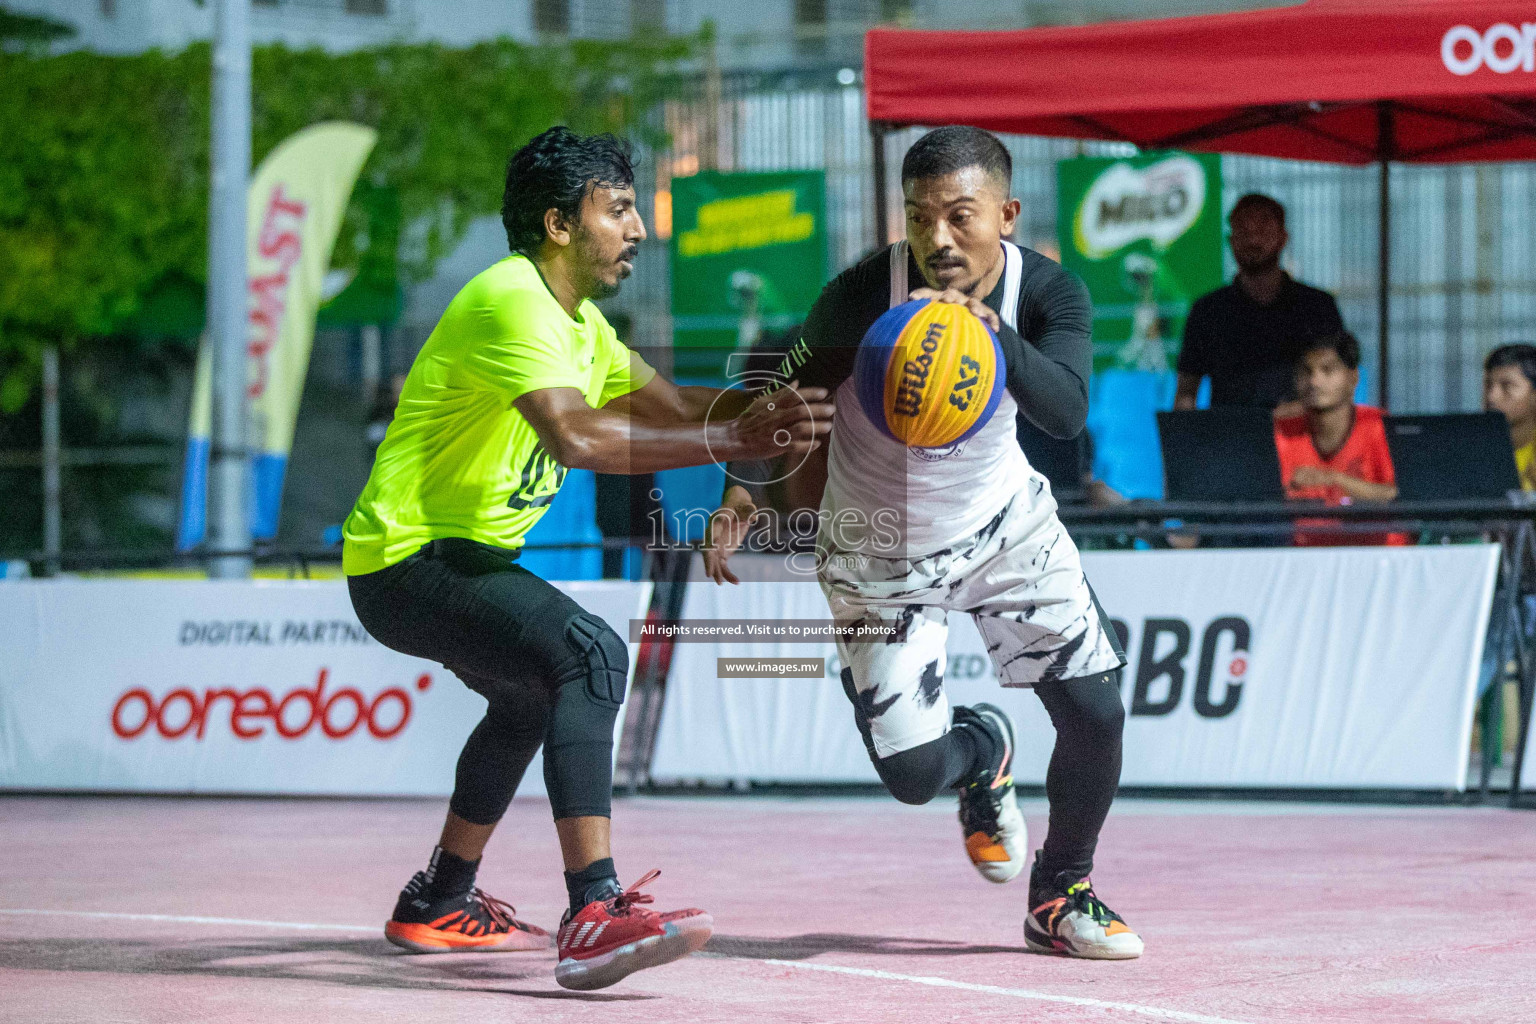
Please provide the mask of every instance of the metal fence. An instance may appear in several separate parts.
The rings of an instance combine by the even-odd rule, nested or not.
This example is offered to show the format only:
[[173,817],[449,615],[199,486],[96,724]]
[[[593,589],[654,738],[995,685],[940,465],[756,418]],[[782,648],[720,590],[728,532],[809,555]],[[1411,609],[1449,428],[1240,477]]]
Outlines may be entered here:
[[[1496,345],[1519,340],[1536,341],[1536,164],[1393,167],[1391,407],[1398,412],[1468,411],[1481,405],[1481,358]],[[827,176],[829,265],[835,272],[874,246],[871,144],[859,82],[840,84],[831,69],[789,81],[741,78],[722,81],[717,100],[702,86],[694,97],[669,101],[654,116],[672,139],[667,149],[640,151],[640,200],[652,224],[659,193],[665,208],[672,179],[711,165],[721,170],[825,169]],[[1337,295],[1346,322],[1362,341],[1367,379],[1375,377],[1378,183],[1375,169],[1227,155],[1223,160],[1223,205],[1250,191],[1267,192],[1287,206],[1292,240],[1284,261],[1294,275]],[[1119,155],[1133,152],[1127,145],[1013,136],[1004,138],[1014,158],[1014,190],[1024,206],[1015,240],[1056,255],[1056,161],[1076,155]],[[664,349],[671,341],[665,231],[654,231],[633,281],[614,306],[633,317],[636,345]],[[886,135],[887,157],[893,169],[921,129],[907,129]],[[894,222],[901,208],[894,181],[888,207]],[[1227,275],[1236,272],[1227,252]]]

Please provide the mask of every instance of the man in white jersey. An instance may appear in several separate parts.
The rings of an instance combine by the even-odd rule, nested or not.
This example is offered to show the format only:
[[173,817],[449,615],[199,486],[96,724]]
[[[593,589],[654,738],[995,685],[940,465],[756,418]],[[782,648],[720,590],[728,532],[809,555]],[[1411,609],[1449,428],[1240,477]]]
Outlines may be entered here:
[[[838,624],[865,624],[879,640],[840,643],[844,683],[873,764],[890,792],[905,803],[926,803],[946,788],[958,789],[965,849],[981,875],[998,883],[1021,873],[1028,843],[1012,784],[1013,729],[1005,713],[989,704],[950,708],[943,688],[948,611],[972,614],[1003,686],[1034,687],[1059,734],[1047,776],[1050,828],[1032,867],[1025,939],[1033,950],[1108,960],[1140,956],[1142,940],[1095,895],[1089,879],[1097,839],[1118,785],[1124,712],[1118,690],[1124,655],[1084,576],[1076,547],[1059,521],[1047,479],[1029,465],[1016,440],[1015,417],[1021,414],[1054,437],[1073,438],[1084,428],[1091,361],[1091,305],[1082,284],[1052,260],[1008,242],[1021,204],[1010,196],[1011,159],[998,139],[979,129],[949,126],[927,134],[911,148],[902,165],[907,237],[849,269],[826,287],[779,371],[782,378],[839,392],[831,439],[785,481],[790,506],[818,510],[817,575]],[[963,304],[992,327],[1005,354],[1007,391],[990,421],[970,439],[944,449],[909,449],[886,436],[862,411],[851,379],[858,342],[881,314],[911,297]],[[714,521],[705,567],[716,582],[737,582],[727,565],[756,511],[748,491],[732,487]]]

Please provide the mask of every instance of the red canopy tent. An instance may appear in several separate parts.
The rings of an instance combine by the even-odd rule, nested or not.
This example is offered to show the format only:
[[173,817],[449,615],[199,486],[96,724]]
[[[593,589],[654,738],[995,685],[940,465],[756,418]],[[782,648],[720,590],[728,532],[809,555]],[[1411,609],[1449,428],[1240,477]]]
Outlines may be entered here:
[[877,28],[867,35],[865,70],[868,115],[875,138],[877,232],[883,235],[887,221],[883,132],[892,125],[968,124],[1001,132],[1131,142],[1144,149],[1178,148],[1380,166],[1379,377],[1383,405],[1388,401],[1389,165],[1394,161],[1437,163],[1536,159],[1536,3],[1493,0],[1313,0],[1298,6],[1210,16],[1003,32],[932,32]]

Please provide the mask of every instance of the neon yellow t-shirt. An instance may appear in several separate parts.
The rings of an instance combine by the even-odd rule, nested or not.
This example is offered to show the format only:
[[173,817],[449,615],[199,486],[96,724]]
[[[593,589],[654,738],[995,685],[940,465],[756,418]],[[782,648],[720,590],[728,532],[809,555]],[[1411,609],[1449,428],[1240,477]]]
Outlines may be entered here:
[[593,408],[646,385],[656,372],[620,342],[596,306],[584,301],[573,320],[554,299],[530,259],[514,254],[480,273],[456,295],[415,360],[368,481],[343,528],[343,568],[347,575],[366,574],[396,563],[434,538],[464,538],[507,549],[518,548],[558,491],[566,473],[542,447],[534,431],[512,402],[535,389],[576,388]]
[[1533,461],[1536,461],[1536,440],[1515,449],[1514,453],[1518,475],[1522,489],[1526,491],[1536,490],[1536,475],[1533,475]]

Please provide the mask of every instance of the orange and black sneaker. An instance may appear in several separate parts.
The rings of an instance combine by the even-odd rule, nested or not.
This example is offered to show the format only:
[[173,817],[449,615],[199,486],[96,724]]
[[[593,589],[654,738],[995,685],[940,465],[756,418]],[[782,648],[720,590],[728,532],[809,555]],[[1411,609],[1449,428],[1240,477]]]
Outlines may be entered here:
[[1073,879],[1070,872],[1048,879],[1041,873],[1038,853],[1031,875],[1030,895],[1031,913],[1025,918],[1024,933],[1027,947],[1033,952],[1052,953],[1087,959],[1133,959],[1143,954],[1143,941],[1123,920],[1096,896],[1089,878]]
[[514,951],[548,949],[554,944],[548,931],[516,919],[514,907],[476,888],[453,896],[434,897],[430,894],[425,871],[418,871],[402,892],[392,917],[385,925],[385,936],[392,944],[419,953]]
[[566,989],[589,990],[610,986],[635,971],[672,962],[701,949],[712,935],[712,916],[696,908],[659,913],[641,906],[653,901],[653,896],[636,891],[660,875],[655,869],[628,888],[606,899],[594,900],[573,916],[568,911],[558,931],[559,959],[555,973],[557,983]]
[[990,704],[980,703],[967,707],[958,705],[953,712],[953,728],[976,730],[984,735],[993,753],[988,760],[959,783],[959,818],[966,852],[976,870],[989,881],[1003,883],[1010,881],[1022,871],[1028,847],[1027,828],[1018,806],[1011,770],[1014,751],[1014,735],[1010,719],[1002,710]]

